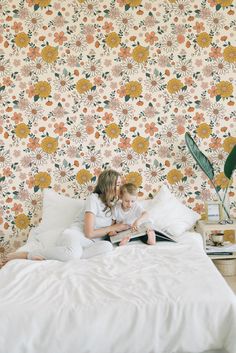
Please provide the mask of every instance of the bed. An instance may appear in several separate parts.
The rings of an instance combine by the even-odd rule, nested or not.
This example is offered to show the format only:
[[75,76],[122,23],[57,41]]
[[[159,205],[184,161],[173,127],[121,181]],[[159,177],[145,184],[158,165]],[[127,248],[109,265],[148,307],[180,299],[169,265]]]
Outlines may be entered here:
[[203,352],[236,353],[236,297],[221,275],[204,252],[200,235],[194,232],[186,232],[178,238],[178,243],[162,242],[150,247],[136,241],[127,246],[116,247],[112,253],[88,259],[76,260],[65,263],[51,260],[45,261],[13,260],[5,265],[0,272],[0,353],[158,353],[198,353]]

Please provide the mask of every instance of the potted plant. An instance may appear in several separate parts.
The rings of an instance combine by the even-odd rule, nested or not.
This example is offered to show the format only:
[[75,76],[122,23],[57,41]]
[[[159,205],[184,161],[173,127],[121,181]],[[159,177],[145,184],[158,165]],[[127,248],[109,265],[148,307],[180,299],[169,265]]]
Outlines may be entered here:
[[222,189],[214,183],[214,169],[212,164],[202,151],[201,152],[196,143],[187,131],[185,134],[185,141],[188,148],[191,154],[199,166],[209,179],[214,188],[219,199],[222,205],[222,207],[228,219],[223,220],[223,223],[227,223],[231,224],[234,222],[230,218],[229,212],[225,206],[225,198],[227,194],[230,183],[231,184],[233,173],[236,168],[236,144],[232,149],[227,158],[224,165],[224,174],[228,179],[228,183],[224,193],[223,198],[219,192]]

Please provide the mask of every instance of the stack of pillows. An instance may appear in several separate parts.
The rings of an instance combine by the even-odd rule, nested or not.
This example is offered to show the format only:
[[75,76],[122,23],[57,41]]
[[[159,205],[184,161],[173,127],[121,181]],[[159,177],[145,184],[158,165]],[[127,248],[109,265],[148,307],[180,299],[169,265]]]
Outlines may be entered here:
[[[49,246],[54,244],[59,234],[72,223],[78,212],[83,212],[83,209],[85,201],[80,199],[76,199],[57,194],[56,192],[51,189],[45,189],[43,193],[43,205],[42,220],[38,227],[31,232],[29,240],[37,240],[41,242],[46,246]],[[140,202],[144,209],[147,210],[154,224],[158,229],[169,232],[171,234],[175,237],[181,236],[185,231],[190,230],[200,217],[200,215],[189,208],[179,201],[169,190],[164,184],[153,199],[145,200],[141,200]]]

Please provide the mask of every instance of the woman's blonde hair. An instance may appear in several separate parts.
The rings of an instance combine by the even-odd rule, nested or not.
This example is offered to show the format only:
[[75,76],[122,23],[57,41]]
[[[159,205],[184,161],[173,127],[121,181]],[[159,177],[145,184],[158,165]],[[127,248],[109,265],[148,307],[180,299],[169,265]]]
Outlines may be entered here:
[[101,173],[98,178],[97,184],[93,192],[98,194],[100,198],[105,205],[105,211],[107,208],[111,209],[112,205],[112,203],[115,199],[116,195],[116,191],[117,181],[120,176],[120,175],[117,171],[110,169],[111,170],[106,170]]
[[130,183],[127,183],[123,184],[120,188],[120,194],[121,198],[125,193],[127,193],[133,196],[136,196],[137,194],[138,189],[134,184]]

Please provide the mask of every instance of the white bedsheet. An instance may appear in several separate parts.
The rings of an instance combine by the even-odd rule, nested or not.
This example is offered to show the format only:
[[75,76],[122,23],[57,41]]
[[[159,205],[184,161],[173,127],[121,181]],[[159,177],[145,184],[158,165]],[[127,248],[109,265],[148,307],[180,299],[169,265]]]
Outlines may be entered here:
[[0,353],[198,353],[209,350],[217,350],[221,353],[226,349],[230,353],[236,353],[236,300],[233,293],[210,260],[202,251],[200,239],[196,240],[188,233],[183,239],[188,239],[177,244],[169,243],[160,243],[155,246],[149,246],[139,243],[117,248],[109,255],[96,257],[86,260],[76,260],[66,263],[55,261],[43,261],[13,260],[0,270]]

